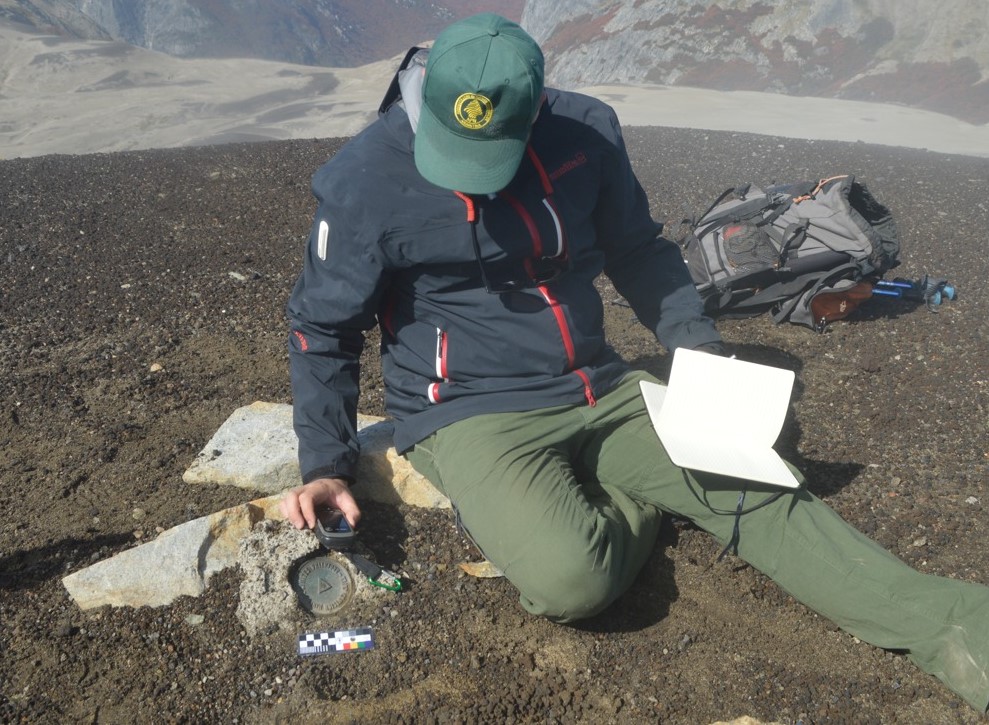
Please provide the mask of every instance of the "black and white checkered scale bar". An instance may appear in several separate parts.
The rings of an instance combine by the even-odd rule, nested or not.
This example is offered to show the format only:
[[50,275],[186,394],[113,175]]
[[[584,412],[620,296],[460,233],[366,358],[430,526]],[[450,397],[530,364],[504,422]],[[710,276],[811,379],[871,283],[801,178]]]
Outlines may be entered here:
[[299,635],[298,644],[299,655],[303,656],[373,649],[373,630],[369,627],[350,630],[343,630],[332,632],[306,633]]

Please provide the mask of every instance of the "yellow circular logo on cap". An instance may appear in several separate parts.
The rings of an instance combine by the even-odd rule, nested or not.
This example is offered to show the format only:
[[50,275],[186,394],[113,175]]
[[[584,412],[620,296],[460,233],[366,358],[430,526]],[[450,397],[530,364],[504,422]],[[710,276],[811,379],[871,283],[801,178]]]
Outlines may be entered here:
[[454,115],[459,124],[471,130],[479,130],[489,123],[493,114],[493,105],[490,99],[482,95],[468,92],[459,96],[454,105]]

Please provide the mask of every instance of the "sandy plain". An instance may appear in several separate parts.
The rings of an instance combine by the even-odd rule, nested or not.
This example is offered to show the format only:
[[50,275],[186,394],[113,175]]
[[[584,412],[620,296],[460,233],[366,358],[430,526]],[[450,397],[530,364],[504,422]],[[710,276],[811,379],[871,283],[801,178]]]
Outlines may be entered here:
[[[35,34],[0,26],[0,158],[9,158],[207,145],[232,142],[338,137],[351,136],[373,119],[400,57],[356,68],[320,68],[246,59],[220,60],[184,60],[114,42],[82,42]],[[625,126],[659,126],[754,133],[781,137],[858,142],[924,149],[944,153],[989,156],[989,125],[975,126],[945,115],[901,106],[751,92],[725,92],[666,86],[597,86],[577,89],[613,104]]]

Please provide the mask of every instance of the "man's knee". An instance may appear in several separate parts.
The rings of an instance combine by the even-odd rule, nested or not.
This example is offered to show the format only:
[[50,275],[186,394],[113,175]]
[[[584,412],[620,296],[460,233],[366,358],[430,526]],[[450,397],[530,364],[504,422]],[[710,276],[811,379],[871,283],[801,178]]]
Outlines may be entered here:
[[519,587],[522,606],[528,611],[559,623],[571,622],[590,617],[604,610],[621,594],[619,578],[611,569],[570,564],[565,572],[560,568]]

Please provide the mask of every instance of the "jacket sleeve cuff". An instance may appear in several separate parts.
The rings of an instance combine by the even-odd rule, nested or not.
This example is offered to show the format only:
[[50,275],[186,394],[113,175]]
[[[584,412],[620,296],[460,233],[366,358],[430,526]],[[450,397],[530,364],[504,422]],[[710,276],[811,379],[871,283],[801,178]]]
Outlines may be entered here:
[[337,467],[329,466],[324,466],[308,471],[302,475],[302,480],[303,484],[307,484],[315,480],[322,478],[337,478],[345,480],[351,489],[356,483],[356,478],[348,471],[340,471]]
[[657,331],[657,337],[667,348],[671,352],[677,348],[695,349],[704,345],[719,343],[723,344],[723,340],[712,321],[708,318],[701,317],[674,326],[665,331],[661,329]]
[[692,350],[696,350],[705,352],[719,356],[729,356],[726,347],[723,342],[717,341],[719,342],[709,342],[694,346]]

